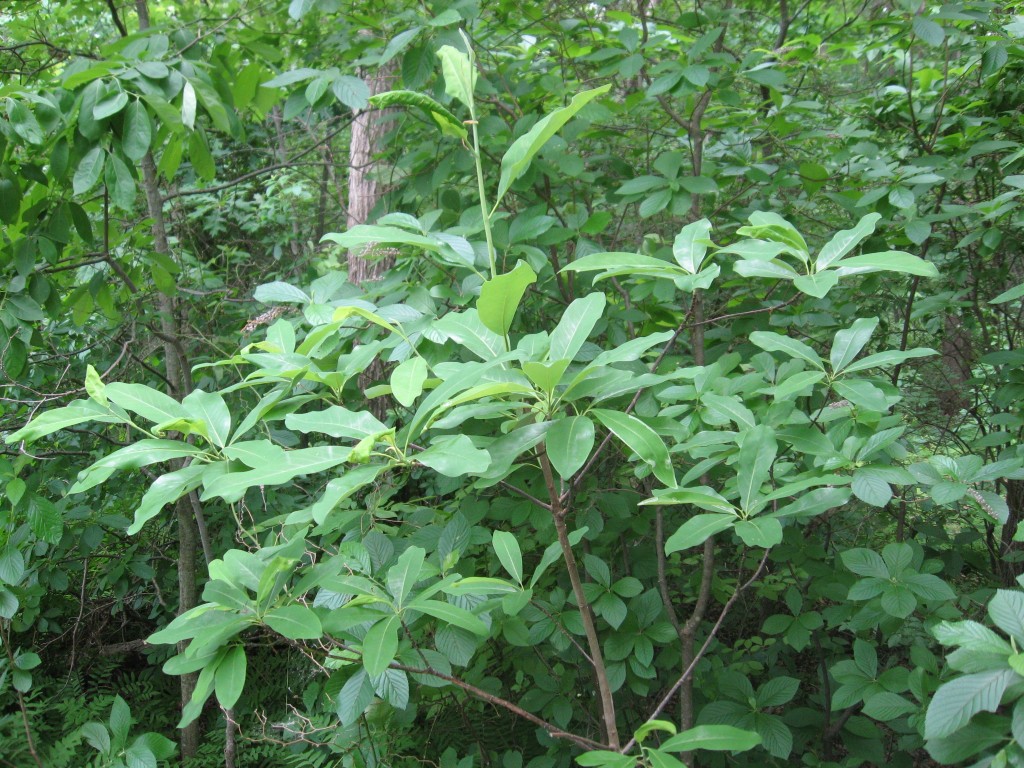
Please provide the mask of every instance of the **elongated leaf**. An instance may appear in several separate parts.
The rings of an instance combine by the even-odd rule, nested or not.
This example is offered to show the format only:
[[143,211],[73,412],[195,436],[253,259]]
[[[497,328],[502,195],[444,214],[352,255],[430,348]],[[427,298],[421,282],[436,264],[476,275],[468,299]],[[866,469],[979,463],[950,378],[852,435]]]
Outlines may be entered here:
[[246,678],[247,660],[244,647],[240,645],[233,645],[225,653],[216,669],[215,678],[215,694],[220,705],[225,709],[232,709],[237,702],[244,688]]
[[768,426],[760,425],[745,432],[737,463],[737,483],[739,488],[741,508],[748,511],[752,508],[761,486],[768,478],[777,453],[777,443],[773,431]]
[[824,370],[823,362],[814,350],[806,344],[795,339],[772,332],[756,331],[750,334],[750,341],[765,351],[780,351],[794,358],[804,360],[819,370]]
[[105,481],[114,472],[121,469],[133,469],[177,458],[199,455],[202,451],[184,442],[168,440],[144,439],[116,451],[102,458],[80,473],[76,482],[67,492],[72,493],[79,493],[89,489]]
[[31,442],[64,428],[91,421],[110,423],[124,423],[125,419],[113,413],[107,408],[92,400],[77,400],[67,406],[43,412],[22,428],[7,436],[5,440],[8,444],[22,441]]
[[525,262],[519,261],[514,269],[507,273],[495,276],[483,284],[477,306],[480,319],[487,328],[501,336],[507,336],[517,309],[528,286],[535,282],[537,277],[532,268]]
[[655,476],[664,484],[670,487],[675,487],[677,483],[668,451],[660,436],[649,426],[634,416],[604,409],[594,409],[591,413],[645,462],[650,465]]
[[905,351],[891,350],[870,355],[845,367],[844,373],[851,373],[876,367],[882,367],[901,363],[909,359],[938,355],[936,351],[929,348],[916,348]]
[[475,447],[472,441],[466,434],[440,436],[430,447],[414,456],[416,461],[448,477],[459,477],[466,474],[481,474],[487,470],[491,462],[491,455],[485,450]]
[[852,229],[839,231],[833,237],[819,252],[815,264],[816,270],[823,270],[842,258],[847,254],[869,235],[873,233],[877,223],[881,218],[881,214],[872,212],[864,216]]
[[868,342],[878,324],[878,318],[860,318],[854,321],[850,328],[841,330],[836,333],[830,354],[830,361],[834,374],[842,371],[860,352]]
[[323,633],[321,623],[315,612],[307,606],[299,604],[293,604],[270,610],[264,615],[263,620],[272,630],[292,640],[309,639],[319,639]]
[[332,406],[322,411],[290,414],[285,419],[285,425],[290,429],[305,433],[314,432],[328,435],[337,438],[348,438],[359,440],[386,432],[388,428],[367,411],[353,412],[341,406]]
[[733,527],[738,519],[734,514],[701,514],[690,519],[668,538],[665,544],[665,554],[669,554],[703,544],[709,537]]
[[94,147],[80,160],[73,179],[73,190],[76,195],[83,195],[92,189],[102,176],[106,158],[106,151],[101,147]]
[[323,446],[285,452],[277,461],[246,471],[221,474],[204,483],[205,489],[201,498],[204,500],[215,497],[220,497],[230,502],[239,500],[247,489],[256,486],[268,486],[279,485],[290,481],[295,477],[320,472],[345,462],[351,454],[351,449],[339,446]]
[[492,545],[503,567],[516,581],[522,584],[524,574],[522,556],[519,544],[514,534],[505,531],[495,530],[492,535]]
[[824,298],[838,282],[839,276],[835,271],[830,270],[816,273],[812,275],[802,275],[793,279],[793,284],[795,288],[808,295],[818,298]]
[[595,292],[572,302],[564,313],[560,321],[550,335],[548,361],[573,360],[601,317],[606,305],[605,294]]
[[925,738],[930,739],[942,738],[951,735],[966,725],[975,714],[982,711],[996,712],[1006,687],[1022,678],[1009,668],[1004,668],[966,675],[941,685],[932,698],[927,711],[925,721]]
[[1014,287],[1005,291],[989,301],[992,304],[997,304],[1009,302],[1024,296],[1024,282]]
[[391,615],[373,625],[367,632],[363,642],[363,665],[368,675],[375,676],[381,674],[393,661],[398,649],[398,634],[400,626],[400,618],[396,615]]
[[465,126],[453,113],[436,101],[425,94],[407,90],[396,90],[370,96],[370,104],[379,109],[386,109],[401,106],[415,107],[434,121],[445,135],[464,140],[468,139],[468,132]]
[[887,251],[846,258],[837,263],[836,267],[840,274],[858,274],[883,271],[903,273],[932,278],[937,278],[939,274],[937,267],[932,263],[911,254],[900,251]]
[[478,617],[463,608],[448,603],[435,600],[417,601],[410,607],[416,610],[430,615],[447,623],[461,628],[481,636],[485,636],[490,633],[487,625]]
[[207,467],[202,464],[194,464],[177,471],[162,475],[151,484],[144,495],[134,516],[134,521],[126,531],[130,536],[138,533],[146,522],[156,516],[166,505],[175,501],[183,495],[199,487],[203,473]]
[[388,570],[387,579],[388,590],[395,599],[398,606],[402,606],[411,593],[414,586],[420,580],[425,557],[425,550],[419,547],[412,546],[402,553],[395,565]]
[[504,351],[504,342],[501,337],[486,327],[481,320],[476,309],[471,309],[463,312],[449,312],[433,324],[433,328],[464,347],[485,361],[492,360]]
[[689,274],[695,274],[699,272],[709,247],[712,243],[709,237],[712,226],[709,220],[705,218],[686,225],[675,238],[673,246],[673,254],[677,263]]
[[683,276],[678,268],[666,261],[656,258],[628,252],[603,252],[605,253],[592,254],[579,258],[562,268],[562,272],[608,271],[616,274],[633,273],[663,272],[667,276]]
[[434,253],[441,253],[441,244],[434,238],[418,234],[394,226],[357,225],[342,233],[327,233],[320,241],[330,241],[349,249],[354,249],[358,246],[379,243],[397,245],[407,245],[421,248]]
[[670,738],[661,745],[662,751],[677,752],[686,752],[699,750],[740,752],[749,750],[761,744],[761,738],[757,733],[726,725],[702,725],[688,730]]
[[558,419],[546,433],[545,448],[552,465],[563,479],[568,480],[581,468],[588,458],[595,442],[595,430],[593,422],[584,415]]
[[656,489],[654,498],[642,501],[640,505],[691,505],[708,511],[736,515],[734,506],[727,500],[711,488],[704,486],[693,488],[678,488]]
[[459,100],[466,106],[472,108],[477,74],[469,55],[449,45],[445,45],[438,49],[436,53],[442,64],[442,71],[445,83],[445,90],[448,95]]
[[337,696],[337,711],[342,724],[348,726],[356,722],[373,700],[374,696],[374,688],[369,677],[364,669],[358,669],[346,682]]
[[105,393],[108,399],[126,410],[134,413],[156,424],[180,420],[189,420],[188,410],[177,401],[159,391],[144,385],[115,382],[105,386]]
[[755,420],[752,412],[736,396],[724,396],[711,393],[706,393],[701,396],[701,400],[708,409],[722,419],[734,422],[740,430],[752,429],[755,425]]
[[152,137],[152,125],[147,112],[141,100],[135,100],[126,108],[123,125],[121,146],[124,153],[129,159],[137,162],[141,160],[149,149]]
[[556,110],[543,118],[526,134],[515,141],[504,155],[501,162],[501,173],[497,196],[494,204],[496,209],[509,188],[528,168],[533,158],[552,137],[589,102],[610,90],[611,84],[577,94],[567,106]]

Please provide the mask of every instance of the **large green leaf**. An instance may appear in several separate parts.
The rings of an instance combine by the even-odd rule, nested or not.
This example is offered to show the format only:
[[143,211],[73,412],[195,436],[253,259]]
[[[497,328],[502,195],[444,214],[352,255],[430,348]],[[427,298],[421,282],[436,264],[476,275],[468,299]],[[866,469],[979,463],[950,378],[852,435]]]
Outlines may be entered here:
[[841,330],[835,335],[830,353],[830,362],[834,373],[838,373],[854,360],[870,339],[878,324],[878,318],[860,318],[854,321],[850,328]]
[[820,370],[824,370],[823,361],[811,347],[804,343],[795,339],[772,332],[756,331],[750,334],[750,341],[762,349],[769,351],[780,351],[796,359],[802,359]]
[[520,546],[514,534],[505,531],[495,530],[492,535],[492,545],[503,567],[520,585],[523,581],[523,561]]
[[939,354],[934,350],[927,348],[916,348],[907,351],[892,350],[869,355],[845,367],[844,373],[851,373],[872,368],[898,364],[910,359],[919,358]]
[[665,544],[665,553],[669,554],[703,544],[709,537],[733,527],[739,518],[732,514],[715,513],[698,515],[688,520],[673,534],[668,538]]
[[482,322],[476,309],[471,309],[461,312],[449,312],[433,324],[433,328],[464,347],[485,361],[491,361],[505,350],[503,338],[491,330]]
[[463,434],[442,436],[435,439],[430,447],[414,456],[416,461],[448,477],[457,477],[467,474],[480,474],[487,470],[491,461],[491,455],[485,450],[476,448],[470,438]]
[[709,237],[711,229],[711,223],[706,219],[701,219],[685,226],[676,237],[673,244],[673,254],[677,263],[689,274],[697,274],[700,270],[709,246],[713,244]]
[[550,335],[548,361],[573,360],[603,314],[606,304],[605,294],[595,292],[572,302],[563,314],[561,319]]
[[485,636],[490,633],[487,625],[478,617],[463,608],[448,603],[435,600],[426,600],[413,603],[409,607],[417,611],[430,615],[451,625],[456,626],[481,636]]
[[477,304],[478,314],[481,321],[488,329],[501,336],[507,336],[517,309],[528,286],[536,281],[537,275],[526,262],[519,261],[514,269],[506,273],[491,278],[483,284]]
[[92,400],[77,400],[64,407],[46,411],[30,421],[27,425],[7,436],[5,440],[8,444],[22,441],[31,442],[65,428],[91,421],[110,423],[124,423],[125,419],[113,413],[107,408]]
[[401,607],[406,601],[416,583],[420,580],[425,558],[425,550],[420,547],[412,546],[402,553],[397,562],[388,570],[387,577],[388,590],[395,599],[397,605]]
[[246,654],[243,645],[232,645],[226,651],[216,669],[215,676],[215,693],[220,706],[227,710],[233,708],[240,696],[245,685],[247,665]]
[[204,464],[194,464],[182,469],[159,476],[147,489],[134,516],[134,521],[126,532],[130,535],[138,533],[146,522],[156,516],[166,504],[174,502],[186,493],[198,488],[202,481],[202,475],[206,468]]
[[872,212],[864,216],[852,229],[839,231],[833,237],[819,252],[815,264],[816,270],[823,270],[845,256],[865,238],[873,232],[877,223],[881,218],[881,214]]
[[332,406],[324,410],[297,414],[288,414],[285,419],[285,427],[305,433],[314,432],[328,435],[337,438],[348,438],[359,440],[386,432],[388,428],[368,411],[353,412],[341,406]]
[[222,396],[217,392],[210,393],[197,389],[184,398],[182,404],[188,411],[191,417],[206,423],[206,435],[215,446],[223,448],[227,444],[230,434],[232,419],[231,414]]
[[552,424],[545,437],[545,448],[552,465],[562,478],[566,480],[570,479],[586,462],[595,443],[595,430],[593,422],[585,416],[573,416],[560,418]]
[[298,476],[306,475],[324,471],[345,462],[351,454],[351,449],[339,446],[324,446],[284,452],[276,461],[245,471],[222,474],[204,483],[205,488],[201,498],[204,500],[216,497],[232,502],[239,500],[248,488],[259,486],[270,486],[283,484]]
[[367,674],[374,676],[382,673],[394,659],[398,649],[398,635],[401,622],[397,615],[391,615],[374,624],[367,632],[363,642],[363,665]]
[[982,711],[995,712],[998,708],[1003,695],[1009,685],[1022,681],[1021,677],[1009,668],[1004,668],[966,675],[941,685],[932,697],[925,717],[925,739],[935,739],[949,736],[965,726],[975,714]]
[[840,274],[858,274],[884,271],[910,274],[924,277],[935,278],[939,276],[938,268],[932,263],[911,254],[900,251],[888,251],[845,258],[837,263],[836,267]]
[[390,381],[393,396],[403,406],[410,407],[421,394],[428,375],[428,369],[426,361],[422,357],[416,356],[408,359],[399,364],[392,373]]
[[315,612],[309,607],[299,604],[293,604],[270,610],[263,617],[263,621],[274,631],[292,640],[311,639],[319,639],[323,633],[321,623]]
[[118,450],[100,459],[79,474],[77,481],[67,492],[72,493],[79,493],[89,489],[105,481],[117,470],[126,469],[133,469],[173,459],[199,455],[202,451],[184,442],[155,439],[143,439]]
[[552,137],[589,102],[610,90],[611,84],[577,94],[567,106],[556,110],[543,118],[529,131],[514,142],[501,159],[501,172],[495,206],[497,208],[509,188],[528,168],[533,158]]
[[436,53],[441,62],[446,94],[460,101],[467,107],[473,108],[473,98],[477,77],[477,73],[470,56],[466,53],[446,44],[439,48]]
[[778,449],[777,442],[772,429],[763,424],[743,432],[742,442],[736,466],[738,488],[740,495],[740,505],[743,510],[751,511],[762,485],[769,477]]
[[123,123],[121,142],[122,151],[129,159],[137,162],[141,161],[150,148],[152,136],[152,125],[148,113],[140,100],[134,100],[126,107]]
[[156,425],[180,420],[188,422],[189,412],[182,404],[165,394],[146,385],[115,382],[106,385],[104,391],[108,399],[126,410],[136,414]]
[[635,416],[605,409],[594,409],[590,413],[613,433],[645,462],[650,465],[655,476],[666,486],[675,487],[677,482],[668,451],[661,437],[649,426]]
[[669,738],[659,748],[664,751],[675,752],[688,752],[698,750],[739,752],[748,750],[761,744],[761,738],[757,733],[726,725],[702,725],[688,730]]

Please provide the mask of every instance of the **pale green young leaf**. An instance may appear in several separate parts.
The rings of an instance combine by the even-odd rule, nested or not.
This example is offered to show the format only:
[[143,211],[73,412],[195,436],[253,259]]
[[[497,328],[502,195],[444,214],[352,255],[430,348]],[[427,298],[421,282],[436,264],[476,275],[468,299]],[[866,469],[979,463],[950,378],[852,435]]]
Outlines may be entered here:
[[705,218],[686,225],[675,238],[673,246],[673,254],[676,261],[687,273],[692,274],[699,272],[706,256],[708,247],[713,244],[709,237],[712,226],[709,220]]
[[196,389],[184,398],[182,404],[187,410],[191,417],[202,421],[206,424],[208,436],[213,444],[222,448],[226,445],[230,435],[232,416],[223,398],[218,392],[208,393],[202,390]]
[[507,336],[522,298],[528,286],[536,281],[537,275],[525,261],[519,261],[513,270],[496,276],[488,280],[482,285],[477,307],[480,320],[488,329],[501,336]]
[[392,373],[390,381],[393,396],[403,406],[410,407],[421,394],[428,375],[427,363],[422,357],[414,356],[400,363]]
[[123,423],[127,420],[113,413],[106,407],[93,400],[77,400],[64,407],[45,411],[31,421],[25,426],[11,434],[6,436],[5,440],[8,444],[22,441],[31,442],[65,428],[91,421],[110,423]]
[[445,90],[448,95],[460,101],[472,110],[473,104],[473,93],[475,89],[477,74],[472,61],[468,54],[449,45],[445,45],[438,49],[436,53],[442,64],[442,71],[445,83]]

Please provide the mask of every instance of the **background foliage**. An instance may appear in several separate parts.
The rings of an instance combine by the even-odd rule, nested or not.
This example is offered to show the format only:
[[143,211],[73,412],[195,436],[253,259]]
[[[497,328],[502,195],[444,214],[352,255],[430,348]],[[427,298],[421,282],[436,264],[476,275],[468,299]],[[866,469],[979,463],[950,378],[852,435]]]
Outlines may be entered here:
[[[1019,590],[1024,484],[1021,354],[1024,17],[1013,3],[648,2],[351,4],[335,0],[15,1],[0,8],[0,427],[6,442],[0,462],[0,765],[479,766],[1012,765],[1024,764],[1024,594]],[[357,178],[374,190],[368,220],[352,220]]]

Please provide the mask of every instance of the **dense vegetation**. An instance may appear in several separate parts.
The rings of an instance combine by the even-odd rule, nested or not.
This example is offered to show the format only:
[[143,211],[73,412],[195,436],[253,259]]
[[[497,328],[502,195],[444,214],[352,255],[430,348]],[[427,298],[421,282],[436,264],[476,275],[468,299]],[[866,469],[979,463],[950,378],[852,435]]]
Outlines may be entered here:
[[1024,18],[1012,4],[889,2],[474,2],[377,5],[327,0],[13,0],[0,6],[0,490],[0,766],[323,766],[560,767],[1024,765],[1024,401],[1023,354]]

